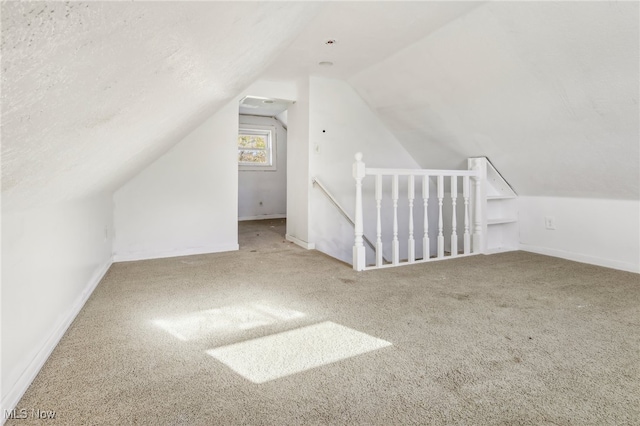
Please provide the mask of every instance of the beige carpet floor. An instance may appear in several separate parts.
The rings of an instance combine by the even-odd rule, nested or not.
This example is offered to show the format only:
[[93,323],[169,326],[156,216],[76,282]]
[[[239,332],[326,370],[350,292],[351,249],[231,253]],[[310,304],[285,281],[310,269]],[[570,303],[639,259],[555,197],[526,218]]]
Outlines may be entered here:
[[[240,252],[114,264],[87,303],[17,407],[56,411],[55,424],[260,425],[328,424],[603,425],[640,424],[640,275],[523,252],[483,256],[358,273],[343,263],[284,241],[284,220],[240,223]],[[261,375],[254,382],[230,366],[235,361],[246,362]],[[286,357],[278,362],[274,357],[306,354],[321,361],[320,365]],[[8,420],[7,425],[42,424],[46,421]],[[271,376],[279,368],[290,368],[287,374]]]

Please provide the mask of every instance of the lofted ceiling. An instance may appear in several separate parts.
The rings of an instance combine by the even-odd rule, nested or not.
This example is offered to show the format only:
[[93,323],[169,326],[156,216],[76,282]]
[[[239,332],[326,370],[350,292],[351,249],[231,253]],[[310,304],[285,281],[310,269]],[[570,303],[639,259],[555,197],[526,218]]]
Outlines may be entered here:
[[[475,8],[480,6],[485,2],[450,1],[336,1],[324,3],[316,16],[305,28],[293,43],[262,73],[260,77],[270,80],[293,80],[313,75],[344,80],[386,58],[401,49],[423,38]],[[321,66],[319,62],[331,62],[332,66]]]
[[482,5],[437,31],[353,76],[349,81],[423,168],[464,168],[466,157],[487,156],[520,195],[640,199],[639,68],[639,2],[496,2]]
[[[638,2],[609,2],[105,2],[2,2],[2,208],[24,207],[78,197],[100,190],[113,190],[149,164],[256,79],[289,81],[316,75],[347,80],[423,167],[460,167],[468,156],[487,155],[520,194],[638,199],[640,178],[638,132]],[[331,61],[333,66],[318,66],[320,61]]]
[[291,43],[317,11],[317,4],[266,2],[4,2],[2,6],[2,185],[3,209],[21,208],[78,197],[97,191],[114,189],[155,159],[245,87]]

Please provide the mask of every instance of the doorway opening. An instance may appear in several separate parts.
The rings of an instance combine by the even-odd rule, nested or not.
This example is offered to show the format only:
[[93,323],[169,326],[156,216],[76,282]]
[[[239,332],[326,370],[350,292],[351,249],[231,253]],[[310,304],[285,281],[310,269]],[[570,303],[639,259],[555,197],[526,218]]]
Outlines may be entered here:
[[256,96],[246,96],[239,103],[238,163],[238,222],[269,220],[277,220],[283,223],[286,219],[287,191],[287,109],[294,101]]

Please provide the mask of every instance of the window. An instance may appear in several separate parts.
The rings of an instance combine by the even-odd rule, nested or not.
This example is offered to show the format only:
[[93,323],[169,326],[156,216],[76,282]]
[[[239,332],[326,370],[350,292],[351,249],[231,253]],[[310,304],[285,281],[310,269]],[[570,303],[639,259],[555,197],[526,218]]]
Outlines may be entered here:
[[241,124],[238,137],[238,161],[240,170],[276,170],[276,136],[275,127],[269,126],[249,125]]

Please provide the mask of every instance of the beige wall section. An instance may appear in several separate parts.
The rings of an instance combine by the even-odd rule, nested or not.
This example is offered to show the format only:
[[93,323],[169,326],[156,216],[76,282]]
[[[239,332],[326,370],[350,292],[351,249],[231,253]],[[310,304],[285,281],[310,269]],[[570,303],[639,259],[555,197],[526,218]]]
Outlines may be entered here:
[[187,136],[168,152],[116,191],[114,195],[115,214],[114,260],[131,260],[233,250],[238,249],[237,232],[238,179],[237,156],[238,104],[235,98]]

